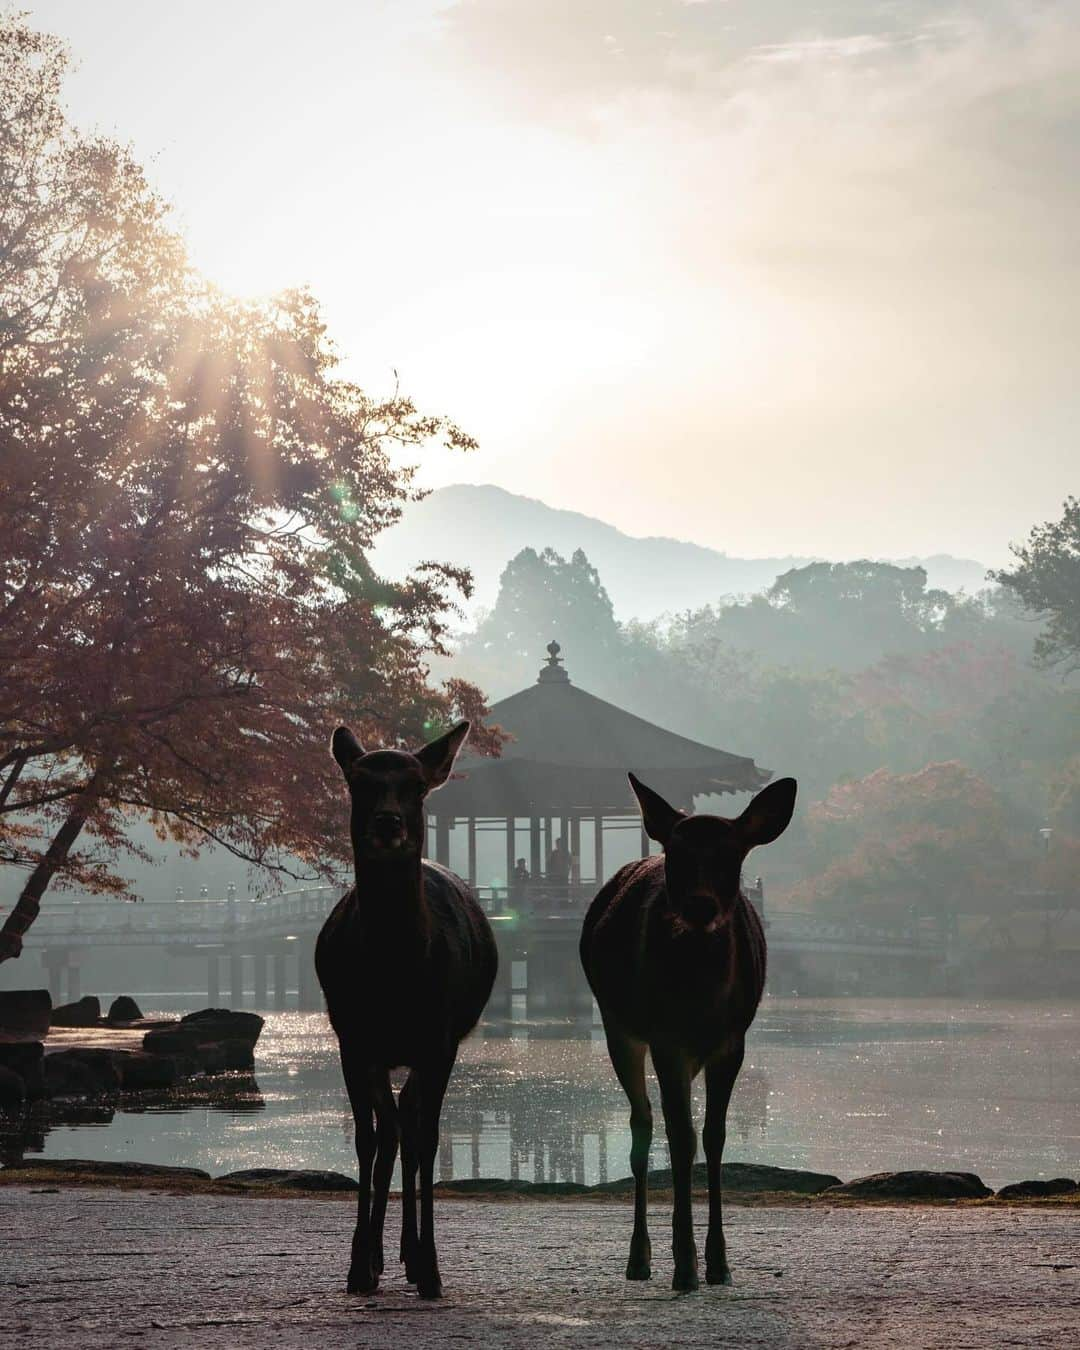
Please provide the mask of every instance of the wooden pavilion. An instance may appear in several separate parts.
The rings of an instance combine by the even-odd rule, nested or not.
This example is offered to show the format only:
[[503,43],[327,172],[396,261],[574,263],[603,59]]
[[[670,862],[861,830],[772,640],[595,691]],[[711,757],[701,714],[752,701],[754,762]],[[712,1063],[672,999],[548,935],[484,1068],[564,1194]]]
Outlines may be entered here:
[[[493,705],[490,720],[512,736],[497,760],[462,754],[456,777],[430,799],[429,838],[434,840],[436,861],[451,866],[451,834],[457,840],[455,864],[496,913],[508,896],[516,908],[571,903],[593,893],[614,867],[605,868],[605,840],[614,831],[632,829],[639,835],[641,856],[648,856],[649,846],[627,778],[630,769],[674,804],[690,810],[694,796],[757,790],[772,776],[751,760],[697,742],[646,721],[574,685],[562,663],[559,644],[553,641],[534,685]],[[501,884],[481,885],[477,872],[477,834],[497,830],[503,837]]]

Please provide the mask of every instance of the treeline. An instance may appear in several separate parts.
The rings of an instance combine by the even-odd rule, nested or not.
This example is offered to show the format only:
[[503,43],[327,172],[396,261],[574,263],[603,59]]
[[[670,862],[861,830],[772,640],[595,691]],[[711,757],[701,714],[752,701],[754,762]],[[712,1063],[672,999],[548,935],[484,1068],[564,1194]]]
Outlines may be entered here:
[[871,562],[817,563],[787,572],[764,594],[679,613],[650,624],[618,622],[601,578],[581,551],[568,558],[526,548],[505,569],[496,605],[458,644],[453,667],[497,699],[531,682],[552,635],[561,642],[570,676],[592,692],[678,732],[738,753],[801,781],[799,822],[774,850],[793,878],[784,898],[789,903],[839,911],[955,908],[990,912],[1007,906],[1017,889],[1075,885],[1080,847],[1080,693],[1065,669],[1035,664],[1032,646],[1043,630],[1012,587],[993,583],[974,597],[928,589],[924,570]]

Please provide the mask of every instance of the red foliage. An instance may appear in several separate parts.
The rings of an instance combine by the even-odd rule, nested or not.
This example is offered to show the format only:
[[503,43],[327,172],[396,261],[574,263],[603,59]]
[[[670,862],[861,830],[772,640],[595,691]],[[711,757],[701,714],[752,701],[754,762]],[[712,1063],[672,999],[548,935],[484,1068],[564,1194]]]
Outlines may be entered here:
[[[0,94],[20,138],[0,138],[0,178],[11,190],[0,220],[0,538],[0,856],[31,871],[0,959],[11,954],[54,874],[94,890],[123,891],[113,860],[131,846],[126,828],[133,814],[148,814],[160,832],[193,851],[210,839],[257,865],[294,875],[302,862],[317,872],[348,856],[336,774],[326,748],[334,724],[350,720],[370,743],[417,743],[464,713],[480,721],[486,711],[479,691],[457,680],[439,691],[428,686],[425,653],[442,651],[450,589],[470,584],[462,571],[430,562],[400,583],[373,573],[366,550],[410,496],[410,471],[395,467],[390,451],[440,438],[453,447],[472,443],[452,422],[421,414],[401,394],[375,401],[338,375],[317,307],[307,294],[291,294],[265,305],[232,304],[191,274],[178,241],[163,228],[164,209],[122,149],[79,137],[57,111],[63,52],[10,17],[0,21]],[[479,725],[473,744],[492,752],[499,736]],[[84,830],[91,848],[73,849]]]

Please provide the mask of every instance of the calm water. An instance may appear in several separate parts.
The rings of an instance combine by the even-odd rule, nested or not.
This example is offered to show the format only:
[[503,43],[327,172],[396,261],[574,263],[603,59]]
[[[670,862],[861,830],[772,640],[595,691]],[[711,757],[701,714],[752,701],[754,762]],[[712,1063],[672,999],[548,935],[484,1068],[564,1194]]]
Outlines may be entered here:
[[[1080,1173],[1080,1007],[1074,1004],[975,1003],[923,1000],[768,1000],[758,1015],[729,1116],[727,1158],[833,1172],[845,1179],[885,1168],[931,1167],[977,1171],[988,1183]],[[255,1081],[237,1076],[222,1101],[220,1088],[161,1099],[140,1109],[86,1110],[62,1118],[50,1107],[17,1120],[0,1117],[0,1142],[8,1158],[20,1151],[55,1157],[122,1158],[202,1167],[214,1174],[257,1165],[353,1170],[352,1123],[340,1077],[335,1040],[322,1013],[270,1013],[257,1050]],[[475,1175],[594,1182],[628,1174],[627,1106],[612,1074],[601,1034],[554,1023],[483,1028],[463,1048],[444,1109],[439,1171],[443,1178]],[[658,1111],[652,1165],[666,1166],[667,1155]],[[695,1095],[700,1126],[704,1105],[702,1084]]]

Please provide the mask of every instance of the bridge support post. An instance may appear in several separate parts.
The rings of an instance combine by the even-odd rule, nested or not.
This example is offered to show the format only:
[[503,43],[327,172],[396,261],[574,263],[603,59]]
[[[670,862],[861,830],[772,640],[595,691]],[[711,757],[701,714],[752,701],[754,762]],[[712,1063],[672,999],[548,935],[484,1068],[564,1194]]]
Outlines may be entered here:
[[303,947],[298,954],[298,1008],[307,1011],[317,1011],[321,1006],[320,993],[315,974],[313,958],[310,949]]
[[272,960],[273,968],[273,1005],[276,1010],[284,1010],[286,1006],[286,967],[285,954],[280,948],[273,952]]
[[526,991],[525,990],[526,1016],[530,1020],[546,1011],[546,990],[547,976],[544,946],[534,940],[529,946],[525,955]]
[[229,955],[230,985],[230,992],[231,1004],[232,1008],[238,1008],[242,1005],[244,996],[243,966],[243,958],[241,953],[234,951]]
[[260,1011],[265,1011],[268,1005],[267,998],[267,973],[268,959],[266,951],[257,949],[254,954],[254,991],[255,1007]]
[[509,1020],[512,1014],[512,952],[508,943],[499,947],[499,960],[497,974],[487,1008],[487,1017]]
[[68,964],[68,954],[67,950],[47,949],[42,953],[42,961],[47,973],[47,980],[49,991],[53,1006],[58,1006],[64,1002],[65,976]]
[[220,989],[220,966],[218,954],[214,953],[208,957],[208,973],[207,978],[208,1000],[208,1006],[213,1007],[219,1006],[221,998]]

